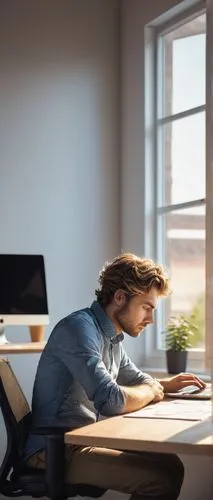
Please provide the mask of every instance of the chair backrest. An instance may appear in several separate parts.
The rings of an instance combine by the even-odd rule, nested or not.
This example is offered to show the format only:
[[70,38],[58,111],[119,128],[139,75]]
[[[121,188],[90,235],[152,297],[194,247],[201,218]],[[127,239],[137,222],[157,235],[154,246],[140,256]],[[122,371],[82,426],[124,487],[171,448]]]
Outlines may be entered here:
[[5,481],[10,471],[19,466],[30,424],[31,416],[30,408],[22,390],[14,373],[8,360],[1,358],[0,361],[0,406],[4,420],[7,434],[7,448],[0,470],[0,485]]
[[[55,498],[55,488],[58,483],[58,470],[49,470],[48,475],[44,477],[43,471],[36,470],[36,476],[29,467],[27,474],[23,469],[22,456],[23,449],[29,430],[31,423],[31,412],[27,401],[8,360],[0,358],[0,406],[4,420],[7,433],[7,449],[2,463],[0,467],[0,493],[10,498],[25,495],[36,497],[47,496],[52,499],[51,492],[52,490],[54,493],[53,497]],[[63,498],[72,497],[77,495],[86,496],[97,498],[104,494],[106,490],[95,487],[84,485],[74,485],[70,485],[67,495],[63,493]],[[51,467],[54,469],[55,464],[57,464],[57,460],[53,457],[51,461]],[[53,481],[52,485],[48,484],[48,479]],[[56,477],[56,484],[54,481]]]
[[30,409],[27,401],[22,390],[14,373],[8,360],[6,359],[0,358],[0,378],[1,378],[5,393],[14,416],[17,423],[21,421],[30,411]]

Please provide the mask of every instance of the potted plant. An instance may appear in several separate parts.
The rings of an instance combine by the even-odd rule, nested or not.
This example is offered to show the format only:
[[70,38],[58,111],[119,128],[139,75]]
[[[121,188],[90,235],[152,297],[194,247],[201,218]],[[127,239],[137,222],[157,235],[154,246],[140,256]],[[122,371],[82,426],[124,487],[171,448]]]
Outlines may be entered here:
[[175,317],[171,317],[164,331],[165,336],[166,352],[167,365],[168,373],[175,374],[186,371],[187,359],[188,353],[188,349],[191,347],[190,338],[194,334],[197,329],[196,325],[193,324],[190,317],[182,315]]

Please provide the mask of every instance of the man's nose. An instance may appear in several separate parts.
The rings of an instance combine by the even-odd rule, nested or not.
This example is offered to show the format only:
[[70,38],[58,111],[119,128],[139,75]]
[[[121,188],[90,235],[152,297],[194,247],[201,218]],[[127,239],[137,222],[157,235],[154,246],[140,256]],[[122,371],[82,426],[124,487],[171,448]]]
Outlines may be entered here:
[[152,311],[151,312],[148,317],[147,320],[147,321],[149,324],[153,324],[154,322],[154,315]]

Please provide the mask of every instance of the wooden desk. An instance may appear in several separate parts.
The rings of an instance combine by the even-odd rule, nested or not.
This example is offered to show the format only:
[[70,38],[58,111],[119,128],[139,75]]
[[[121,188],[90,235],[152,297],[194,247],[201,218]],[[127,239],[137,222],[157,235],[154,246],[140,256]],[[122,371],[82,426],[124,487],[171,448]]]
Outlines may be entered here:
[[11,342],[5,343],[7,344],[0,345],[0,355],[9,354],[38,353],[42,352],[46,344],[46,340],[42,342],[34,342],[18,343],[16,344]]
[[193,421],[160,419],[130,418],[123,416],[119,416],[106,419],[65,434],[65,443],[89,446],[95,446],[125,450],[136,451],[169,452],[180,454],[188,454],[213,456],[213,427],[212,418],[204,421]]

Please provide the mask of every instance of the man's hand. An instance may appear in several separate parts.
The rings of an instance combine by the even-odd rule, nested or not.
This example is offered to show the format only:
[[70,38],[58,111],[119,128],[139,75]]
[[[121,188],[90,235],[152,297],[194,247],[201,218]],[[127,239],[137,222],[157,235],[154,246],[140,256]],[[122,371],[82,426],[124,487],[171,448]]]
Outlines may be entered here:
[[156,379],[155,378],[147,385],[150,385],[153,392],[154,397],[152,401],[153,402],[158,402],[162,400],[163,400],[164,396],[164,388],[162,384]]
[[125,402],[123,410],[123,413],[127,413],[130,412],[135,411],[144,407],[150,403],[154,402],[156,403],[162,400],[164,397],[163,387],[157,379],[153,379],[149,378],[151,379],[145,383],[134,386],[120,386],[124,394]]
[[200,378],[195,375],[191,373],[181,373],[179,374],[169,378],[165,379],[159,381],[162,386],[163,386],[164,392],[176,392],[190,385],[194,385],[198,387],[199,389],[203,389],[206,387],[206,383],[200,379]]

